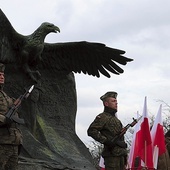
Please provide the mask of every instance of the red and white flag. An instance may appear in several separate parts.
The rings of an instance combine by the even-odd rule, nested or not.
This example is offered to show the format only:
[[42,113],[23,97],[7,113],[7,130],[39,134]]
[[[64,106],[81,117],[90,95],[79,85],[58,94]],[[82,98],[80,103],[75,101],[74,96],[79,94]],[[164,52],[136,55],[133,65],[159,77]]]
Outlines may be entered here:
[[133,152],[133,156],[131,166],[132,168],[137,167],[142,167],[153,168],[153,159],[152,146],[152,142],[151,138],[150,129],[148,118],[147,107],[147,98],[145,97],[143,112],[143,116],[139,128],[136,132],[135,136],[135,140],[133,146],[135,148]]
[[[134,151],[137,151],[135,150],[137,143],[135,142],[139,141],[135,138],[138,137],[136,135],[140,128],[140,122],[141,124],[140,120],[135,126],[133,137],[131,146],[130,151],[128,157],[128,163],[127,168],[130,169],[134,167],[134,160],[137,155],[138,154]],[[137,111],[137,120],[139,117],[139,115]]]
[[158,157],[159,156],[166,152],[165,140],[163,127],[162,116],[162,105],[160,105],[157,115],[152,128],[151,131],[152,142],[153,150],[153,158],[154,168],[157,169]]

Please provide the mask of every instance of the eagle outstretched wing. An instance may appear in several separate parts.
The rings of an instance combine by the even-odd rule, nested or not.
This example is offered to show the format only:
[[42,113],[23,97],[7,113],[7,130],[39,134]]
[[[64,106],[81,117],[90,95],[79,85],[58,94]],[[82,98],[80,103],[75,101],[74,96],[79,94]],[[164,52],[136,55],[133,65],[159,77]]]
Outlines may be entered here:
[[134,60],[123,56],[122,55],[126,52],[121,50],[108,47],[104,44],[100,43],[96,43],[83,41],[78,42],[56,43],[53,44],[45,43],[44,48],[42,55],[43,67],[53,68],[57,70],[63,70],[67,72],[75,71],[73,72],[78,73],[84,72],[82,73],[90,75],[100,77],[100,73],[107,77],[111,77],[110,76],[109,72],[116,74],[118,74],[123,73],[123,69],[117,64],[126,65],[128,61],[129,62]]
[[0,62],[7,63],[5,64],[18,62],[19,58],[17,56],[20,50],[23,46],[24,43],[26,39],[26,36],[24,36],[16,32],[14,28],[13,28],[11,24],[5,15],[0,8]]
[[40,75],[36,68],[46,68],[51,69],[51,68],[55,71],[62,71],[67,73],[72,72],[79,73],[83,72],[85,74],[92,75],[98,77],[102,74],[107,77],[111,77],[110,76],[109,72],[116,74],[123,73],[123,69],[118,65],[124,65],[133,60],[122,55],[126,52],[121,50],[108,47],[104,44],[100,43],[90,42],[83,41],[79,42],[51,43],[44,43],[45,36],[52,32],[60,32],[59,28],[53,24],[45,22],[40,25],[32,34],[25,36],[19,33],[14,29],[9,21],[0,8],[0,62],[7,64],[12,64],[20,69],[21,69],[35,81],[37,80],[37,74]]

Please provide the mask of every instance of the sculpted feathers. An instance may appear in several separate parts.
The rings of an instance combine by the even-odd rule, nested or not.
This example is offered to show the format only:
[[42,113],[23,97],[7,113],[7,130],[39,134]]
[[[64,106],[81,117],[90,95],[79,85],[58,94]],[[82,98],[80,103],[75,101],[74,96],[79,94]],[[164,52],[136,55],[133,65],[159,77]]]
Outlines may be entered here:
[[119,64],[124,65],[133,60],[122,55],[126,52],[125,51],[108,47],[104,44],[100,43],[88,42],[84,41],[78,42],[52,43],[45,43],[44,40],[47,34],[52,32],[56,33],[61,31],[59,28],[53,24],[45,22],[41,24],[39,28],[37,29],[30,35],[25,36],[20,34],[14,29],[9,21],[0,8],[0,62],[7,64],[15,64],[19,68],[23,70],[32,80],[37,81],[37,76],[36,74],[40,75],[38,70],[35,68],[43,67],[60,71],[80,73],[82,72],[86,74],[98,77],[102,74],[107,77],[110,77],[109,71],[114,74],[118,74],[123,73],[123,69],[117,65]]

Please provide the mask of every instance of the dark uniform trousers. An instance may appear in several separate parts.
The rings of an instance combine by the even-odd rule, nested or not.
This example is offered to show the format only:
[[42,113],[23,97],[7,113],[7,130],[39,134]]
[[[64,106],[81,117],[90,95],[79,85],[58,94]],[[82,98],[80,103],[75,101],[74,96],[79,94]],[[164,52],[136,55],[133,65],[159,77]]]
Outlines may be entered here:
[[13,145],[3,144],[1,145],[0,146],[0,170],[18,170],[18,147],[17,145]]
[[105,157],[104,160],[105,166],[105,170],[125,170],[125,165],[124,156],[121,156],[117,157]]

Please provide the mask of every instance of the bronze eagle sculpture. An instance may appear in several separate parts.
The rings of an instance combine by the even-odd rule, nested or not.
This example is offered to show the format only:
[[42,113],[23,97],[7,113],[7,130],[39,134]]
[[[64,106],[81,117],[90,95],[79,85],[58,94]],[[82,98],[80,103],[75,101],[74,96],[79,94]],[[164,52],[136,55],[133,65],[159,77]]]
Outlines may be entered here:
[[117,65],[119,64],[124,65],[133,60],[124,56],[125,51],[108,47],[104,44],[100,43],[83,41],[77,42],[51,43],[46,43],[44,42],[46,35],[52,32],[56,33],[61,31],[58,27],[53,24],[47,22],[43,23],[31,34],[26,36],[18,33],[13,27],[1,9],[0,10],[0,62],[7,64],[13,64],[24,71],[32,80],[37,81],[37,77],[34,73],[40,75],[38,70],[35,70],[39,67],[43,67],[47,69],[54,69],[60,71],[71,72],[82,73],[98,77],[102,74],[107,77],[111,77],[110,76],[109,72],[116,74],[123,73],[123,69]]

